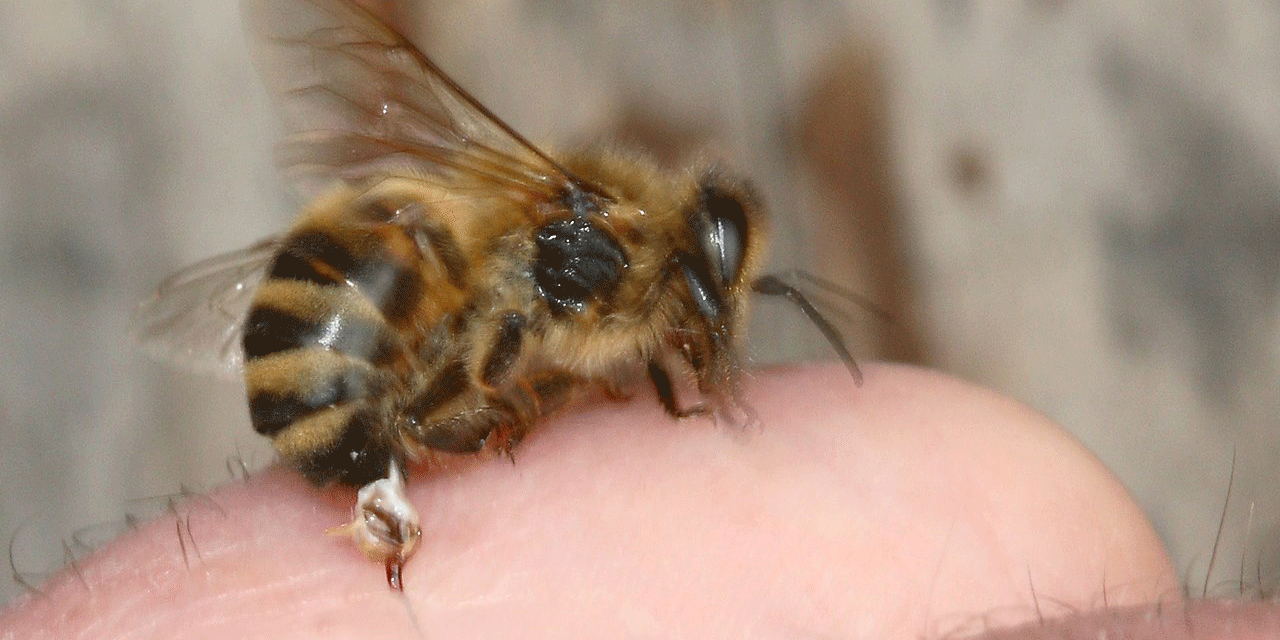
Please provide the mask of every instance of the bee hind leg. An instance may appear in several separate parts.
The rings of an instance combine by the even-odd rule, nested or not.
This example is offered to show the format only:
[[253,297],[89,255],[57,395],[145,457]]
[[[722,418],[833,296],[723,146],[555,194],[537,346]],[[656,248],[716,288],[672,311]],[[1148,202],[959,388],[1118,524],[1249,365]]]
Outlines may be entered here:
[[[484,394],[481,399],[473,395],[470,407],[459,409],[450,406],[415,402],[413,406],[431,407],[426,411],[409,412],[399,420],[399,434],[414,445],[449,453],[478,453],[487,446],[494,446],[496,450],[510,457],[515,448],[536,424],[538,418],[562,407],[582,381],[571,374],[555,371],[540,374],[526,380],[522,380],[504,389]],[[478,388],[473,388],[473,393],[484,393]]]
[[582,384],[582,380],[577,376],[559,371],[552,371],[537,375],[516,385],[503,402],[511,406],[515,419],[498,427],[493,435],[497,450],[505,454],[514,462],[514,451],[537,423],[538,418],[554,412],[566,404]]
[[435,420],[408,420],[403,423],[400,430],[403,437],[417,445],[441,452],[462,454],[477,453],[483,449],[493,433],[505,424],[509,423],[514,419],[514,415],[507,407],[491,406],[483,406],[469,409]]

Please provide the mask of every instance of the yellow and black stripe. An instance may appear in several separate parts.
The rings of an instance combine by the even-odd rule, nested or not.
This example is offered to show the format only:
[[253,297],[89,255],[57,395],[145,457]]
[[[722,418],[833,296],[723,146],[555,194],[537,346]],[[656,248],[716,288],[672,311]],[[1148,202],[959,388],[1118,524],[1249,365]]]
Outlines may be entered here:
[[287,238],[274,260],[249,312],[244,331],[245,372],[251,419],[257,431],[272,438],[278,451],[317,485],[336,481],[356,487],[385,476],[391,459],[400,455],[395,449],[386,403],[381,400],[412,365],[417,340],[404,332],[417,325],[416,315],[427,290],[421,255],[403,228],[391,225],[304,226]]

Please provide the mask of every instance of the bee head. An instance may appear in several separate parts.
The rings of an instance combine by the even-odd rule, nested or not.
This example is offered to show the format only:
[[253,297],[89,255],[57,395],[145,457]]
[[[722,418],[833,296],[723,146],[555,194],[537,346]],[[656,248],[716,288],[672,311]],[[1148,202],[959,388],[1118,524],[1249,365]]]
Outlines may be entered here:
[[754,193],[746,183],[730,181],[714,170],[700,180],[694,197],[685,214],[693,242],[677,254],[676,259],[696,315],[705,325],[709,342],[692,354],[686,345],[686,355],[705,383],[732,377],[738,365],[731,341],[743,311],[763,242],[759,209]]
[[840,333],[807,299],[801,291],[777,275],[757,276],[757,261],[762,251],[763,235],[760,209],[750,187],[744,183],[728,181],[713,171],[700,181],[696,197],[686,216],[697,245],[678,254],[677,260],[694,307],[707,328],[705,344],[694,344],[686,340],[681,346],[687,359],[697,372],[704,391],[722,386],[733,379],[740,366],[732,340],[736,333],[735,326],[743,314],[749,291],[788,299],[819,329],[848,368],[855,381],[860,384],[861,374]]

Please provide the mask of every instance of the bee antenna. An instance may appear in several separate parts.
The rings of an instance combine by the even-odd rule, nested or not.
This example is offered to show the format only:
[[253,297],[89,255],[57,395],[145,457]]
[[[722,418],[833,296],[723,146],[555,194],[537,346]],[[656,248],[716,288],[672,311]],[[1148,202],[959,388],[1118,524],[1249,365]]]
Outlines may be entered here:
[[843,336],[808,300],[797,288],[784,282],[774,275],[765,275],[754,281],[752,287],[754,292],[764,295],[785,297],[794,304],[821,332],[849,370],[856,384],[860,386],[862,382],[862,374],[855,360],[845,345]]
[[894,324],[896,320],[892,314],[883,309],[870,299],[834,282],[800,269],[790,269],[777,274],[778,279],[797,280],[803,280],[827,292],[842,298],[871,315],[881,322],[890,325]]

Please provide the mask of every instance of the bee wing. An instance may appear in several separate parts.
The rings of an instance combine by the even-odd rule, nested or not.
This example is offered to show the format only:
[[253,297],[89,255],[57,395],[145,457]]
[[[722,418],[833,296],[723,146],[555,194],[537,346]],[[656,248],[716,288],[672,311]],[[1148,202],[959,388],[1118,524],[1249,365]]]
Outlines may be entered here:
[[197,371],[227,378],[238,377],[243,359],[241,343],[244,322],[256,288],[279,245],[278,238],[270,238],[247,248],[216,256],[190,266],[165,279],[153,294],[139,305],[132,320],[134,338],[154,357],[186,366]]
[[463,180],[518,199],[551,198],[578,181],[479,103],[401,35],[350,0],[244,0],[243,10],[261,75],[277,101],[288,131],[278,150],[281,166],[304,192],[312,195],[340,180],[356,183],[389,175],[411,175],[457,187]]

